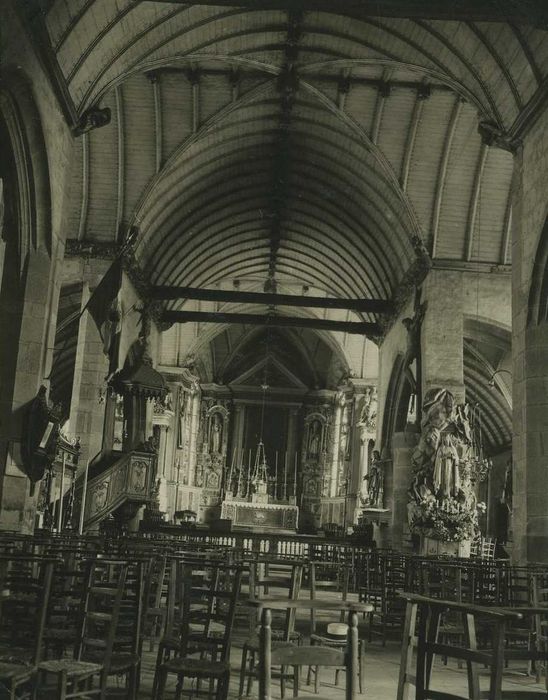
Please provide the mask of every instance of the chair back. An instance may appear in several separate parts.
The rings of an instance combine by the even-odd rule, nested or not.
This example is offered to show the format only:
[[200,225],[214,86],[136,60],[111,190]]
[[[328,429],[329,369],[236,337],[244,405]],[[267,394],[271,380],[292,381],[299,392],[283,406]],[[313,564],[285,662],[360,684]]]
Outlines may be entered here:
[[325,610],[340,612],[346,610],[348,614],[347,627],[347,641],[345,649],[305,645],[272,645],[272,610],[284,604],[282,600],[264,599],[262,602],[261,617],[259,660],[259,700],[271,700],[271,670],[273,666],[308,666],[313,665],[330,666],[338,668],[344,667],[346,671],[346,681],[345,696],[346,700],[356,700],[358,691],[358,653],[359,645],[358,622],[358,610],[366,612],[370,606],[358,603],[354,609],[343,601],[301,600],[287,602],[294,608]]
[[[313,600],[319,597],[330,597],[336,600],[346,601],[349,593],[350,571],[349,567],[337,563],[325,562],[310,562],[308,571],[309,575],[310,599]],[[313,634],[317,632],[317,616],[316,609],[312,608],[310,612],[311,618],[311,631]],[[340,611],[340,622],[343,622],[345,615],[344,611]]]
[[116,640],[119,632],[120,614],[126,588],[130,566],[129,562],[101,559],[97,559],[87,562],[87,568],[81,629],[76,657],[81,660],[102,663],[108,674]]
[[[301,588],[304,566],[304,562],[298,560],[275,557],[261,557],[250,562],[249,575],[249,587],[250,597],[259,599],[269,595],[274,595],[292,600],[298,600]],[[274,616],[273,622],[274,628],[281,634],[282,641],[289,641],[295,629],[296,611],[293,607],[278,612]],[[255,635],[259,622],[259,618],[251,616],[250,621],[250,634]]]
[[228,662],[236,608],[240,591],[242,571],[241,567],[215,564],[210,578],[198,583],[190,576],[192,565],[185,563],[184,570],[186,575],[183,579],[184,586],[180,635],[180,655],[184,657],[197,651],[206,651],[214,650],[218,660]]
[[68,559],[62,558],[60,562],[55,566],[52,579],[51,591],[45,625],[44,637],[46,656],[50,649],[55,657],[63,656],[66,650],[72,646],[73,653],[77,648],[81,623],[82,603],[84,597],[86,578],[86,561],[78,557],[69,557]]
[[49,602],[54,568],[57,561],[51,558],[15,555],[0,555],[0,654],[35,665],[39,663],[42,657],[44,633]]

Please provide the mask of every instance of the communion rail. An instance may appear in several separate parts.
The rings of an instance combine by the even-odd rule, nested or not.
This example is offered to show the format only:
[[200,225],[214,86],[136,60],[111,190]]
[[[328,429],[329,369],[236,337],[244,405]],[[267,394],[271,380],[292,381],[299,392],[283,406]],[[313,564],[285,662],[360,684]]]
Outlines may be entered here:
[[223,547],[237,550],[244,553],[261,553],[287,557],[296,557],[310,560],[341,561],[355,566],[357,557],[368,554],[372,551],[371,547],[358,543],[352,543],[339,539],[310,535],[263,533],[242,530],[230,533],[216,533],[210,530],[194,529],[185,529],[169,525],[159,529],[157,527],[148,529],[145,524],[141,523],[140,535],[150,539],[165,540],[197,547],[201,545]]

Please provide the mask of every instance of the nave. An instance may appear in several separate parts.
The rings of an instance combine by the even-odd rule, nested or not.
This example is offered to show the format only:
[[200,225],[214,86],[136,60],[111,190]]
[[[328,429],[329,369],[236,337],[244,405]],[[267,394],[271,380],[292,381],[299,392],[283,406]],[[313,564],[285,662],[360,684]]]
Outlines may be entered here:
[[[215,542],[198,537],[28,537],[3,535],[0,542],[1,605],[0,614],[0,643],[11,650],[10,656],[3,655],[0,670],[2,697],[120,697],[133,698],[207,697],[226,698],[253,697],[353,698],[364,697],[404,699],[414,685],[417,697],[426,697],[424,687],[436,688],[437,697],[480,698],[480,688],[491,698],[532,698],[546,695],[548,650],[544,631],[548,614],[548,570],[540,565],[523,567],[476,556],[468,560],[400,555],[395,552],[329,542],[302,543],[278,540],[276,550],[254,550],[251,541],[228,543],[226,536]],[[429,648],[440,657],[429,656]]]
[[273,697],[419,699],[459,694],[462,698],[535,696],[547,693],[548,491],[545,487],[548,423],[548,4],[543,0],[194,0],[1,0],[0,16],[0,698],[70,698]]

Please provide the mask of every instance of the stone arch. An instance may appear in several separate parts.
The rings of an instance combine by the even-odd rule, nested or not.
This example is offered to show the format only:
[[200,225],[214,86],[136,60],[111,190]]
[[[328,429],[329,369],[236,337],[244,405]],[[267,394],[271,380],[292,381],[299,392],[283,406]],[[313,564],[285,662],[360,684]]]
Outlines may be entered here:
[[412,394],[417,395],[415,378],[405,360],[404,353],[399,353],[394,361],[392,372],[390,378],[385,402],[380,445],[382,450],[390,450],[393,436],[398,432],[404,432],[407,426],[407,418],[410,399]]
[[19,70],[14,68],[6,68],[0,72],[1,83],[0,92],[0,113],[5,123],[11,144],[16,168],[16,177],[19,218],[18,225],[19,229],[20,269],[23,269],[27,255],[42,248],[51,257],[52,249],[51,198],[48,160],[40,114],[32,92],[30,80]]

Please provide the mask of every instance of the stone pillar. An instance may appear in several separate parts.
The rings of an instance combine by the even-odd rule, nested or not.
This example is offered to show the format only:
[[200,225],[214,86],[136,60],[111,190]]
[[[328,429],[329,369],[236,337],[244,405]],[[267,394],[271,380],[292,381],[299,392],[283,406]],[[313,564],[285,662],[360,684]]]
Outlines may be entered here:
[[423,284],[423,301],[427,302],[426,312],[422,323],[421,342],[422,372],[422,397],[432,387],[442,387],[452,392],[457,403],[464,402],[463,335],[463,276],[461,272],[432,269]]
[[52,293],[52,271],[51,260],[44,250],[31,253],[28,257],[26,273],[21,280],[17,266],[7,259],[3,277],[0,302],[0,326],[2,330],[2,341],[0,345],[0,378],[2,382],[2,396],[0,400],[0,466],[2,477],[2,489],[0,499],[0,529],[15,530],[26,534],[33,533],[36,504],[40,489],[35,487],[34,495],[30,497],[30,482],[23,472],[20,451],[23,417],[40,386],[44,381],[51,358],[47,356],[47,343],[48,327],[54,322],[57,296]]
[[296,407],[291,407],[289,410],[288,424],[287,447],[288,460],[286,465],[287,473],[288,494],[297,496],[298,472],[297,473],[297,482],[294,486],[295,490],[293,490],[293,486],[295,479],[295,466],[297,451],[296,437],[297,431],[297,422],[299,409]]
[[235,454],[235,467],[241,464],[243,460],[242,452],[244,428],[244,405],[240,403],[234,403],[234,415],[232,433],[232,449]]
[[541,286],[548,267],[548,227],[546,203],[546,183],[548,176],[548,134],[545,110],[528,133],[515,161],[512,220],[512,270],[513,442],[513,497],[511,523],[511,555],[515,563],[537,562],[548,563],[548,491],[546,484],[548,468],[548,322],[545,315],[546,293]]
[[196,482],[197,448],[197,441],[199,428],[200,410],[200,402],[201,404],[200,394],[198,388],[196,387],[191,395],[191,415],[189,448],[188,459],[188,473],[189,485],[193,486]]
[[[96,326],[89,313],[85,313],[80,317],[75,363],[73,390],[70,411],[70,423],[71,431],[80,438],[81,450],[79,464],[79,470],[84,470],[87,462],[98,454],[102,447],[106,397],[105,378],[108,372],[108,360],[103,351],[103,344]],[[83,294],[82,304],[86,304],[89,294]]]
[[335,397],[335,404],[334,419],[331,440],[332,438],[330,461],[329,498],[337,497],[339,459],[340,455],[340,440],[342,412],[346,402],[344,392],[338,391]]

